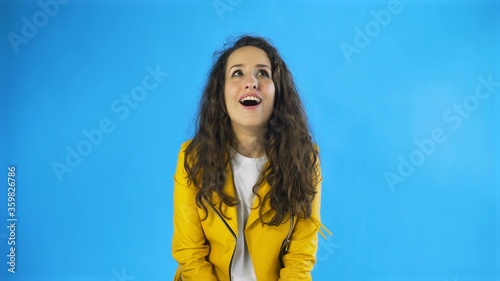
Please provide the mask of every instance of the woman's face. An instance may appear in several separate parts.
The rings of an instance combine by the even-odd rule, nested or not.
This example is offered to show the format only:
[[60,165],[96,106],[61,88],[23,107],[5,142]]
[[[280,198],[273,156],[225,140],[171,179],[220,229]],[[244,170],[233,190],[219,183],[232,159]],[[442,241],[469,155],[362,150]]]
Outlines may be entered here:
[[262,128],[266,127],[271,115],[273,108],[275,93],[275,87],[272,78],[272,73],[270,60],[265,52],[258,48],[250,46],[245,46],[234,51],[229,57],[227,61],[225,77],[225,87],[224,91],[226,106],[232,124],[233,130],[238,131],[244,130],[252,132],[259,132]]

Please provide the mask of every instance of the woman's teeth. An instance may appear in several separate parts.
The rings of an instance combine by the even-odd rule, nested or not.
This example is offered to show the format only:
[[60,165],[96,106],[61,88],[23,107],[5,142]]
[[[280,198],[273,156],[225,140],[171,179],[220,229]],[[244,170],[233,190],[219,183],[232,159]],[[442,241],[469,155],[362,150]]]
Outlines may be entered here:
[[252,106],[257,105],[261,103],[261,99],[257,97],[253,96],[248,96],[243,98],[239,101],[242,105],[247,106]]

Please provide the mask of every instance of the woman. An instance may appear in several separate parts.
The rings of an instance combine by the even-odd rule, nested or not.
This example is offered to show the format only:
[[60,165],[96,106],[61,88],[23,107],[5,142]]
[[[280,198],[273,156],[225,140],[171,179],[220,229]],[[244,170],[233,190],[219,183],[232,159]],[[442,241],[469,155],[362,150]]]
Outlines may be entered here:
[[320,191],[321,181],[318,150],[311,139],[305,113],[291,74],[275,48],[260,37],[242,36],[232,45],[220,52],[212,68],[201,99],[196,131],[193,139],[182,145],[174,178],[174,214],[173,255],[179,265],[175,280],[215,281],[280,280],[312,280],[311,271],[314,266],[320,228]]

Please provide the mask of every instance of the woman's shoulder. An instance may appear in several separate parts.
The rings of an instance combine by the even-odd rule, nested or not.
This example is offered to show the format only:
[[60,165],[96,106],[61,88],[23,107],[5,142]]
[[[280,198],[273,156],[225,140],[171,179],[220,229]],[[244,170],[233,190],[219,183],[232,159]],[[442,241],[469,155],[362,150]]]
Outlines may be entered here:
[[191,139],[184,141],[181,145],[181,151],[185,151],[186,149],[192,141],[192,139]]
[[186,152],[187,149],[189,145],[192,141],[191,139],[186,141],[185,141],[181,143],[180,148],[178,152],[178,156],[179,160],[184,160],[184,159]]

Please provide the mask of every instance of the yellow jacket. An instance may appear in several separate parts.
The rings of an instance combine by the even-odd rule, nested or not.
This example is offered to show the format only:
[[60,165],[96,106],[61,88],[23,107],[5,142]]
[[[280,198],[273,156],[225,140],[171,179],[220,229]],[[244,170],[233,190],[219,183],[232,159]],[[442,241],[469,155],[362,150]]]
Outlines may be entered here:
[[[230,272],[232,259],[238,237],[238,233],[236,208],[223,205],[222,212],[230,219],[226,219],[218,212],[218,207],[206,202],[208,210],[208,217],[203,220],[205,214],[196,204],[197,189],[193,186],[187,184],[187,176],[184,166],[184,152],[189,142],[181,145],[174,181],[174,225],[172,247],[173,257],[179,264],[174,281],[231,281]],[[278,226],[263,225],[259,218],[258,199],[254,203],[245,228],[245,238],[252,260],[257,281],[267,281],[312,280],[311,273],[316,260],[316,254],[318,243],[318,232],[320,228],[320,213],[321,183],[319,183],[312,209],[312,216],[308,219],[295,219],[295,223],[288,252],[283,258],[284,268],[280,267],[279,254],[282,244],[290,229],[290,218]],[[234,189],[230,167],[227,168],[228,175],[224,190],[226,194],[234,196]],[[267,222],[275,213],[266,200],[263,211],[263,217]],[[271,186],[264,182],[258,191],[261,198],[269,191]],[[221,200],[214,195],[215,200]]]

